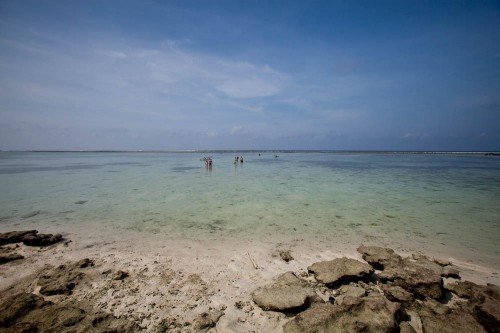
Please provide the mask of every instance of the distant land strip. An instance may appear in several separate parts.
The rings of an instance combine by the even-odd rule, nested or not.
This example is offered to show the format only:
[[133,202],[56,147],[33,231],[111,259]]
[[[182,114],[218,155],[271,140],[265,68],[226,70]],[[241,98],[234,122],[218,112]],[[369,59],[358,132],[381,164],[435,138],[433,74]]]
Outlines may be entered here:
[[46,153],[192,153],[209,154],[243,153],[247,154],[254,153],[270,153],[274,154],[279,153],[285,154],[294,153],[312,153],[335,154],[397,154],[448,155],[475,155],[500,156],[500,151],[396,151],[384,150],[380,151],[370,150],[307,150],[252,150],[245,149],[239,150],[211,150],[206,150],[29,150],[17,151],[13,150],[5,151],[0,150],[0,152],[23,152]]

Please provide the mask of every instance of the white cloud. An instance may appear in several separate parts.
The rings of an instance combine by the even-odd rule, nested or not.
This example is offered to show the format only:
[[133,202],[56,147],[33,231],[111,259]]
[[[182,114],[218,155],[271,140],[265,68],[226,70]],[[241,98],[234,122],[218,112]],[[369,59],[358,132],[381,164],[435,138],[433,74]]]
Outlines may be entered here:
[[239,98],[250,98],[271,96],[276,94],[280,90],[277,86],[273,84],[260,79],[230,79],[217,86],[216,85],[216,89],[224,93],[230,97]]
[[404,134],[403,138],[408,139],[425,139],[430,137],[430,134],[426,132],[422,133],[416,133],[408,132]]
[[238,133],[242,131],[243,127],[241,126],[233,126],[230,131],[230,134],[233,135]]

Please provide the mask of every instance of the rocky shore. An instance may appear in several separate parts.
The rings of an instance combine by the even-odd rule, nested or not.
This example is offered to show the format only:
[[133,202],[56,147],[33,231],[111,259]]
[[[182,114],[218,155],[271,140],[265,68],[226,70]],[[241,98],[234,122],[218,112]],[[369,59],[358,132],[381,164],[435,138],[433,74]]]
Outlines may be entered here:
[[[247,251],[248,271],[243,271],[238,268],[241,263],[233,260],[228,265],[235,273],[231,275],[223,271],[212,274],[200,267],[198,272],[180,269],[170,261],[153,260],[151,264],[137,264],[133,261],[121,260],[109,261],[100,256],[84,257],[74,260],[74,256],[64,257],[73,245],[70,240],[58,234],[41,234],[35,230],[0,233],[0,278],[9,278],[0,291],[0,332],[249,332],[407,332],[500,332],[500,288],[492,284],[481,285],[461,280],[459,269],[448,261],[432,259],[422,255],[403,257],[391,249],[373,246],[359,246],[360,259],[341,257],[313,262],[305,267],[274,275],[263,268]],[[278,249],[271,257],[288,268],[298,255],[287,249]],[[57,265],[39,263],[45,258],[49,262],[57,254],[65,262]],[[259,272],[261,279],[247,279],[252,271]]]

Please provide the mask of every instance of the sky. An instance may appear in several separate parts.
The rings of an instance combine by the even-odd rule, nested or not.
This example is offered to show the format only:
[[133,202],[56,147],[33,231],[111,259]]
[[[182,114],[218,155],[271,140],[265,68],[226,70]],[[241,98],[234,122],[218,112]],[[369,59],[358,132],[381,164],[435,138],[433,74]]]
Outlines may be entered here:
[[200,149],[275,149],[500,151],[500,1],[291,1],[218,1],[88,0],[80,1],[34,0],[0,0],[0,150],[177,150]]

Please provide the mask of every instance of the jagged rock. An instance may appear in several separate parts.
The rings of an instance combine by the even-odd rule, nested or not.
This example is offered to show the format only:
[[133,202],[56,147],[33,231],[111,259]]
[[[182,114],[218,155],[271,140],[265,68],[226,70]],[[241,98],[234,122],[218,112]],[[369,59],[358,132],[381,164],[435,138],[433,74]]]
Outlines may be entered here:
[[88,258],[84,258],[68,266],[71,268],[85,268],[89,267],[94,266],[94,261]]
[[280,250],[279,253],[280,258],[286,262],[288,262],[292,260],[294,260],[293,256],[291,255],[290,250]]
[[60,234],[29,234],[25,236],[24,236],[22,240],[23,244],[27,245],[28,246],[46,246],[54,244],[62,240],[62,235]]
[[408,303],[413,301],[413,295],[401,287],[399,286],[392,286],[382,285],[382,290],[383,290],[386,297],[391,301],[404,303]]
[[478,285],[472,282],[468,281],[456,281],[458,282],[447,284],[446,289],[454,293],[460,297],[470,299],[476,303],[483,301],[486,296],[492,297],[497,300],[500,300],[500,287],[496,285],[492,284],[488,284],[485,286]]
[[400,330],[399,332],[402,333],[417,333],[417,331],[409,324],[411,323],[404,321],[406,322],[402,322],[399,324]]
[[24,237],[28,235],[34,235],[38,233],[38,231],[36,230],[27,230],[25,231],[13,231],[4,233],[0,233],[0,246],[3,245],[9,244],[18,243],[22,242]]
[[414,260],[414,264],[423,268],[425,268],[431,271],[435,274],[444,277],[460,278],[459,271],[458,269],[450,264],[446,265],[442,265],[430,260],[426,257],[422,256]]
[[115,271],[109,275],[112,280],[122,280],[129,276],[129,274],[128,273],[124,271],[118,270],[119,271]]
[[139,332],[137,325],[124,319],[118,319],[108,314],[102,313],[94,314],[90,316],[82,309],[77,306],[64,306],[45,301],[42,297],[28,293],[21,293],[6,298],[0,305],[0,332],[25,333],[50,332],[105,332],[126,333]]
[[413,258],[403,258],[396,254],[392,249],[369,246],[362,246],[357,249],[362,255],[364,259],[368,262],[375,268],[384,270],[377,275],[382,281],[394,286],[399,286],[421,298],[429,297],[437,300],[443,296],[443,284],[442,277],[452,277],[459,278],[459,272],[455,267],[432,261],[424,256],[413,256]]
[[217,323],[220,318],[220,317],[224,315],[224,311],[214,311],[212,312],[204,312],[197,316],[192,325],[192,330],[194,333],[197,332],[205,332],[209,329],[216,326]]
[[314,273],[316,280],[326,284],[336,284],[344,282],[360,280],[370,275],[374,272],[373,268],[367,264],[354,259],[346,258],[339,258],[330,261],[326,261],[315,263],[308,267],[308,271]]
[[446,286],[446,288],[461,297],[469,300],[469,302],[464,304],[473,314],[477,321],[483,325],[489,332],[500,332],[500,288],[495,285],[489,284],[485,286],[481,286],[468,281],[460,282],[450,284]]
[[441,276],[433,273],[431,270],[415,265],[411,262],[405,260],[405,262],[402,266],[385,268],[383,272],[378,275],[381,280],[391,286],[399,286],[412,293],[417,297],[429,297],[437,300],[443,296],[443,282]]
[[0,264],[3,264],[12,261],[19,260],[25,258],[21,255],[16,253],[13,253],[11,249],[0,247]]
[[65,265],[61,265],[53,269],[49,269],[41,274],[38,280],[38,285],[41,286],[40,293],[47,296],[61,294],[70,295],[77,283],[82,280],[86,275],[80,270],[94,264],[90,259],[86,258],[74,263]]
[[431,333],[467,333],[471,332],[480,333],[485,333],[487,332],[481,324],[477,322],[473,315],[466,309],[461,307],[457,308],[453,308],[447,307],[433,300],[428,300],[417,307],[417,312],[421,319],[423,331]]
[[19,294],[5,298],[0,304],[0,327],[9,327],[17,320],[36,308],[40,308],[44,306],[48,303],[39,296],[33,294],[27,293],[21,293]]
[[290,271],[279,276],[273,284],[259,288],[252,294],[253,301],[260,307],[265,310],[284,311],[294,311],[308,307],[315,296],[314,291],[304,286],[300,280]]
[[496,300],[491,297],[486,297],[483,303],[482,303],[474,307],[474,315],[478,322],[480,323],[490,332],[496,333],[500,332],[500,301]]
[[356,298],[354,299],[360,298],[366,296],[366,291],[364,288],[357,286],[345,285],[347,286],[343,286],[337,291],[341,294],[335,298],[335,304],[341,305],[345,302],[353,302],[349,299],[351,298]]
[[47,329],[47,331],[54,329],[54,332],[58,328],[75,326],[76,324],[80,322],[86,317],[86,313],[81,309],[76,307],[68,306],[51,306],[46,308],[43,312],[43,319],[44,325]]
[[45,246],[54,244],[62,240],[62,235],[58,234],[38,234],[38,230],[28,230],[26,231],[14,231],[0,234],[0,245],[23,242],[25,245],[32,246]]
[[332,305],[328,303],[320,304],[315,304],[310,308],[299,314],[293,319],[283,326],[283,333],[306,333],[329,332],[357,333],[360,332],[397,332],[397,320],[402,312],[400,304],[391,302],[381,295],[370,295],[362,298],[352,299],[351,303],[345,303],[342,305]]
[[116,318],[108,313],[99,312],[99,313],[87,316],[84,322],[79,325],[87,329],[80,330],[83,332],[93,332],[106,333],[110,332],[117,333],[131,333],[140,332],[141,330],[136,324],[126,319],[120,318]]
[[382,270],[387,266],[399,265],[402,260],[402,257],[395,253],[393,249],[373,246],[361,246],[356,250],[362,254],[362,258],[375,268],[375,269]]

